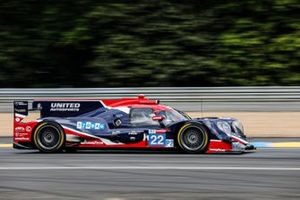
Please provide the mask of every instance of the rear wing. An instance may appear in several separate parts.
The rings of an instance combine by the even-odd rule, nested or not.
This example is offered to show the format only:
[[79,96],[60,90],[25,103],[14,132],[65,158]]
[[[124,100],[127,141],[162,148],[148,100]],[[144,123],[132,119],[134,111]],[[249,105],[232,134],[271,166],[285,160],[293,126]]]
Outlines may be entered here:
[[90,100],[36,100],[38,101],[33,101],[32,104],[29,104],[28,101],[15,101],[14,104],[14,117],[23,119],[27,116],[29,111],[40,111],[40,115],[42,118],[47,117],[74,117],[102,108],[104,108],[104,105],[100,102],[102,101]]
[[24,119],[22,118],[25,118],[28,114],[28,101],[14,101],[14,116],[16,119],[16,117]]

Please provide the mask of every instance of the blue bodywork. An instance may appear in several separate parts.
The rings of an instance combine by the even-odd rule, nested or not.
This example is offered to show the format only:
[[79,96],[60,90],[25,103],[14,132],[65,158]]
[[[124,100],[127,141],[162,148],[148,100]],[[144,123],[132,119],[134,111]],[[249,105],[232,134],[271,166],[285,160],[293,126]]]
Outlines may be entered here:
[[[109,108],[101,107],[94,110],[80,115],[75,117],[46,117],[39,119],[45,121],[53,121],[63,126],[92,135],[108,139],[115,142],[130,143],[134,143],[143,140],[144,133],[148,133],[149,130],[158,130],[162,129],[162,126],[149,126],[139,127],[133,126],[130,122],[130,116],[129,114],[118,109]],[[183,124],[188,122],[195,123],[199,123],[205,126],[209,134],[211,139],[226,141],[231,142],[231,137],[227,134],[218,128],[217,123],[220,121],[225,121],[232,126],[232,122],[237,120],[233,118],[218,118],[212,117],[210,118],[198,118],[178,121],[167,126],[163,128],[167,128],[166,139],[171,139],[175,140],[178,130]],[[243,134],[234,133],[239,137],[245,140],[247,139]],[[117,127],[116,121],[122,122]]]

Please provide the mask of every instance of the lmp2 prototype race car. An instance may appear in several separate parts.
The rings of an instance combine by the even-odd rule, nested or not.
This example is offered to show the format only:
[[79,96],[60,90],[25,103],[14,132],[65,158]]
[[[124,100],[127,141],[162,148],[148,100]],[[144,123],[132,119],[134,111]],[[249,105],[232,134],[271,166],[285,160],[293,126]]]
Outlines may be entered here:
[[[151,100],[141,95],[135,98],[107,99],[98,100],[92,99],[62,99],[34,100],[31,105],[26,101],[14,101],[14,124],[13,147],[17,149],[37,149],[43,152],[49,153],[81,149],[178,149],[187,153],[243,152],[249,150],[256,149],[248,141],[244,133],[243,126],[238,120],[231,118],[221,118],[213,117],[192,119],[186,114],[171,107],[159,104],[159,100]],[[40,113],[40,118],[35,120],[26,122],[24,120],[30,111],[35,111]]]

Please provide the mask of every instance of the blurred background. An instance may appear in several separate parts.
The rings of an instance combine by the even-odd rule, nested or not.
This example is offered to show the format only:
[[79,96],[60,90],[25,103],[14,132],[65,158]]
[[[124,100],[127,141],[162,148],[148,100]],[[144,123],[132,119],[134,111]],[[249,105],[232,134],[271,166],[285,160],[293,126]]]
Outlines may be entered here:
[[32,100],[37,97],[79,97],[116,98],[127,96],[135,96],[140,93],[145,93],[148,97],[161,99],[162,102],[188,112],[194,117],[209,116],[232,116],[240,119],[244,122],[250,136],[300,136],[298,123],[300,116],[300,69],[299,65],[300,51],[300,3],[295,0],[283,0],[207,1],[189,0],[180,2],[160,0],[120,1],[64,0],[58,1],[18,0],[0,1],[0,89],[1,134],[11,135],[12,129],[12,101],[18,99]]
[[214,0],[206,1],[189,0],[180,2],[159,0],[149,1],[145,0],[135,1],[97,1],[87,0],[67,1],[10,0],[0,2],[0,88],[23,87],[94,87],[175,86],[231,86],[276,85],[300,85],[299,59],[300,55],[300,21],[299,2],[295,0],[258,0],[234,1],[230,0],[218,1]]
[[[171,200],[178,199],[247,199],[270,199],[275,200],[300,199],[300,19],[300,0],[186,0],[182,1],[168,0],[58,0],[0,0],[0,181],[0,199],[28,200],[37,199],[63,199],[144,200],[157,199]],[[111,98],[132,97],[142,94],[152,99],[160,99],[162,104],[169,105],[186,112],[192,117],[235,117],[244,124],[246,134],[258,148],[256,153],[216,155],[184,155],[176,153],[103,151],[54,154],[42,154],[32,151],[18,151],[12,149],[13,122],[13,100],[26,100],[30,102],[36,98]],[[40,114],[35,112],[24,120],[36,120]]]

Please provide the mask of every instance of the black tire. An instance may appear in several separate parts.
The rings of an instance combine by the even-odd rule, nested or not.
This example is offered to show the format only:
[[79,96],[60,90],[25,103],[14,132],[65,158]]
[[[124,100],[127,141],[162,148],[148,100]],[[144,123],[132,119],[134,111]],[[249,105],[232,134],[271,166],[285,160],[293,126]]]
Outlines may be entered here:
[[182,150],[187,153],[204,153],[207,151],[210,139],[209,140],[209,135],[206,129],[203,125],[196,123],[185,123],[180,129],[177,136],[177,143],[181,150]]
[[61,152],[64,146],[65,142],[65,135],[63,129],[57,124],[53,122],[43,122],[37,126],[34,132],[33,136],[33,140],[36,147],[42,152],[46,153],[50,153]]

